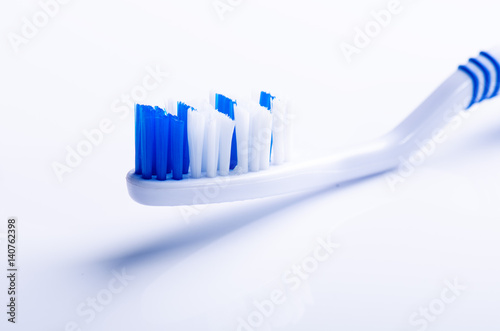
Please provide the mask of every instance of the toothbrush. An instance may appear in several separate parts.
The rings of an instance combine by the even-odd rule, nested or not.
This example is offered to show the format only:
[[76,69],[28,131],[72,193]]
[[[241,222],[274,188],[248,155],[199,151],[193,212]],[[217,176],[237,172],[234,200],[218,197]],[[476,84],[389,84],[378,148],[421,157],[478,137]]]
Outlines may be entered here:
[[[401,159],[409,157],[416,149],[415,142],[428,139],[434,131],[443,128],[451,117],[479,102],[496,96],[500,89],[500,46],[488,52],[482,52],[466,64],[461,66],[445,81],[415,110],[401,123],[386,135],[360,146],[320,159],[298,163],[290,162],[270,167],[265,166],[266,160],[262,160],[262,167],[258,167],[261,171],[242,173],[237,167],[228,174],[226,166],[219,166],[223,176],[214,177],[214,160],[211,160],[211,173],[209,177],[201,177],[198,158],[194,176],[184,175],[183,180],[156,180],[146,179],[134,169],[127,174],[127,185],[130,196],[136,201],[142,204],[156,206],[175,206],[227,202],[282,195],[316,190],[333,186],[337,184],[392,170],[398,167]],[[283,146],[283,138],[278,134],[278,146],[274,155],[278,154],[280,164],[286,157]],[[264,93],[260,103],[267,106],[275,101]],[[236,137],[243,127],[237,117],[235,125]],[[227,163],[228,148],[226,143],[223,160]],[[263,125],[267,125],[265,114],[261,113]],[[238,155],[240,161],[246,162],[244,154]],[[200,115],[194,111],[190,110],[191,117]],[[203,149],[199,140],[196,148]],[[192,123],[191,127],[196,124],[200,130],[202,125]],[[275,144],[273,131],[273,150]],[[200,155],[199,149],[194,155]],[[255,170],[257,166],[253,164]]]

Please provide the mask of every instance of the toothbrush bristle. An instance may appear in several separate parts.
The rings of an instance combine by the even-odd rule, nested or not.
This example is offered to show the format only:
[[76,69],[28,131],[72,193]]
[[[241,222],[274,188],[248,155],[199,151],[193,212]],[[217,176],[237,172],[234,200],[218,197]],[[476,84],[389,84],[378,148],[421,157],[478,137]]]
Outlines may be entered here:
[[145,179],[151,179],[153,175],[153,160],[155,151],[154,140],[155,129],[154,124],[154,117],[155,109],[150,106],[142,106],[141,133],[141,149],[142,177]]
[[180,180],[188,177],[193,178],[224,176],[230,175],[235,168],[234,173],[241,174],[250,171],[254,172],[269,169],[272,155],[273,163],[282,164],[286,158],[286,132],[282,129],[286,126],[283,120],[286,112],[286,105],[267,92],[261,92],[259,102],[237,102],[221,94],[214,94],[207,103],[194,107],[182,102],[176,104],[169,100],[166,104],[166,109],[144,105],[135,105],[135,174],[141,175],[143,179],[155,179],[161,181],[169,179]]
[[178,102],[177,105],[177,114],[180,120],[183,121],[184,125],[183,146],[183,158],[182,165],[183,163],[182,171],[183,175],[188,173],[190,160],[189,157],[189,148],[188,139],[187,120],[188,122],[187,113],[188,111],[191,107],[182,102]]
[[135,174],[140,175],[142,174],[142,166],[141,137],[142,115],[142,107],[144,106],[136,104],[135,109],[135,163]]
[[272,105],[272,101],[275,97],[273,96],[269,93],[263,91],[262,93],[261,91],[259,103],[262,107],[268,108],[266,109],[271,110]]
[[[221,176],[225,176],[229,175],[230,168],[231,166],[232,148],[235,138],[234,134],[235,132],[235,126],[234,122],[231,118],[219,112],[218,117],[218,121],[220,133],[219,140],[219,173]],[[234,149],[237,150],[237,147]]]
[[[272,105],[275,98],[274,96],[273,96],[269,93],[263,91],[260,95],[260,100],[259,102],[261,106],[267,108],[270,112],[272,109]],[[271,160],[272,153],[272,149],[274,136],[271,132],[270,146],[269,151],[269,157]]]
[[277,165],[283,164],[286,160],[286,149],[290,143],[289,141],[287,144],[288,137],[287,139],[288,131],[291,131],[289,127],[289,120],[286,119],[287,114],[285,105],[282,101],[274,99],[272,102],[272,110],[273,108],[272,117],[273,115],[272,124],[272,162]]
[[172,153],[171,151],[172,167],[172,179],[179,180],[183,179],[183,163],[184,159],[183,155],[184,147],[184,122],[177,117],[173,117],[170,122],[170,128],[172,141],[171,143]]
[[[234,113],[234,109],[235,101],[221,94],[216,94],[215,99],[215,109],[224,114],[228,116],[231,120],[235,120]],[[237,153],[236,133],[233,133],[232,138],[231,152],[230,165],[231,170],[235,168],[238,162]]]
[[202,163],[203,151],[203,145],[205,133],[205,117],[199,112],[192,109],[188,111],[188,137],[189,145],[190,163],[191,177],[196,178],[200,178],[201,176]]
[[156,162],[156,180],[166,180],[167,176],[167,162],[168,158],[167,153],[168,149],[170,126],[170,117],[163,111],[156,111],[155,116],[155,122]]

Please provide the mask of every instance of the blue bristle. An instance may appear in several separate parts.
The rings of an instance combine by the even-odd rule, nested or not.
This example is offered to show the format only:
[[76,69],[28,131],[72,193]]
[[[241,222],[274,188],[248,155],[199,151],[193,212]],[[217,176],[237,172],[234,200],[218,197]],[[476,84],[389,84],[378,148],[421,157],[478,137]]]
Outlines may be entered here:
[[[259,102],[261,106],[266,108],[271,111],[272,105],[272,101],[275,97],[270,94],[266,92],[262,91],[260,95],[260,102]],[[271,142],[270,159],[271,161],[271,157],[273,142],[273,135],[271,132]]]
[[187,124],[188,116],[188,112],[192,107],[189,106],[184,103],[180,102],[178,102],[177,107],[177,113],[180,120],[184,122],[184,127],[183,150],[183,174],[187,174],[189,170],[189,162],[190,164],[189,155],[188,135]]
[[225,96],[219,94],[215,94],[215,109],[218,110],[222,107],[222,104],[221,99],[226,97],[223,97]]
[[238,162],[237,153],[237,147],[236,132],[234,129],[231,146],[231,151],[230,168],[231,170],[235,168],[236,167]]
[[[234,108],[235,102],[231,99],[224,96],[220,94],[216,94],[215,99],[215,108],[220,112],[228,116],[233,120],[235,119],[234,114]],[[231,146],[231,150],[230,167],[231,170],[235,168],[238,162],[237,155],[237,148],[236,133],[236,129],[233,134]]]
[[142,123],[141,119],[142,115],[142,105],[135,104],[135,109],[135,174],[140,175],[142,174],[141,151],[141,127]]
[[166,180],[167,174],[167,158],[168,152],[169,130],[169,122],[170,118],[163,110],[160,112],[156,112],[155,117],[155,134],[156,156],[156,175],[157,180]]
[[[157,175],[156,166],[156,132],[153,137],[153,143],[154,149],[152,161],[153,166],[152,171],[153,176],[155,176]],[[154,123],[156,123],[156,119],[157,117],[165,112],[163,109],[157,106],[155,106],[154,109]],[[154,128],[156,128],[156,126],[157,125],[153,124]]]
[[184,121],[179,120],[177,116],[173,116],[171,119],[170,124],[171,158],[172,178],[176,180],[180,180],[183,179],[183,153],[184,147],[183,148],[184,129]]
[[151,179],[153,174],[153,158],[155,153],[154,138],[154,118],[155,110],[150,106],[142,106],[141,131],[141,151],[142,173],[142,178],[147,179]]
[[260,95],[260,100],[259,104],[263,107],[268,108],[266,109],[271,110],[272,102],[272,101],[275,97],[268,93],[262,91]]
[[[167,174],[171,173],[172,171],[172,166],[171,168],[172,162],[172,139],[170,138],[167,145],[168,146],[167,157]],[[171,133],[172,131],[171,126],[172,120],[174,116],[170,114],[168,114],[167,117],[169,117],[169,121],[168,119],[169,125],[169,137],[171,137]]]

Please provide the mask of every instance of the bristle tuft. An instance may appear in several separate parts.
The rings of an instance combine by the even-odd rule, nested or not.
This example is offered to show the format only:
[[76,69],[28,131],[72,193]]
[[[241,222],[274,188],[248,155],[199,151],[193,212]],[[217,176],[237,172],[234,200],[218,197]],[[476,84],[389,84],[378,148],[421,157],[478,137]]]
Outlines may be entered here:
[[188,134],[189,150],[190,160],[191,178],[200,178],[201,176],[203,149],[204,140],[205,132],[205,117],[200,112],[193,110],[188,110]]
[[262,92],[258,100],[252,101],[241,100],[237,102],[221,94],[210,93],[209,101],[193,101],[194,108],[183,102],[165,101],[165,108],[135,105],[135,173],[144,179],[169,180],[181,180],[188,177],[193,178],[227,176],[232,173],[241,174],[266,170],[272,164],[282,164],[290,158],[291,124],[289,118],[289,111],[286,103],[266,92]]
[[171,145],[172,153],[171,151],[172,171],[172,178],[176,180],[181,180],[183,177],[183,170],[182,172],[183,164],[183,156],[184,128],[184,122],[179,119],[177,116],[172,117],[170,122],[171,140]]

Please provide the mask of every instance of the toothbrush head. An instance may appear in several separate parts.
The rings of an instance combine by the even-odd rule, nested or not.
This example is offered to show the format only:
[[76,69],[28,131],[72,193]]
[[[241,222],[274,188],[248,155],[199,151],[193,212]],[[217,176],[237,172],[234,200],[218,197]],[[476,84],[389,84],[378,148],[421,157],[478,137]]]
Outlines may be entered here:
[[[286,120],[287,108],[285,103],[266,92],[261,92],[259,103],[248,101],[236,101],[218,93],[211,99],[214,104],[206,102],[195,108],[179,101],[175,110],[145,105],[135,105],[135,168],[127,176],[129,191],[132,198],[140,203],[148,205],[165,205],[186,204],[186,198],[177,199],[183,189],[190,187],[189,191],[215,185],[214,178],[219,176],[228,178],[218,182],[236,181],[244,182],[250,179],[239,180],[246,174],[251,178],[251,174],[270,169],[271,163],[278,165],[286,161],[290,148],[287,138],[291,136],[289,121]],[[159,199],[153,193],[161,190],[172,190],[172,196]]]

